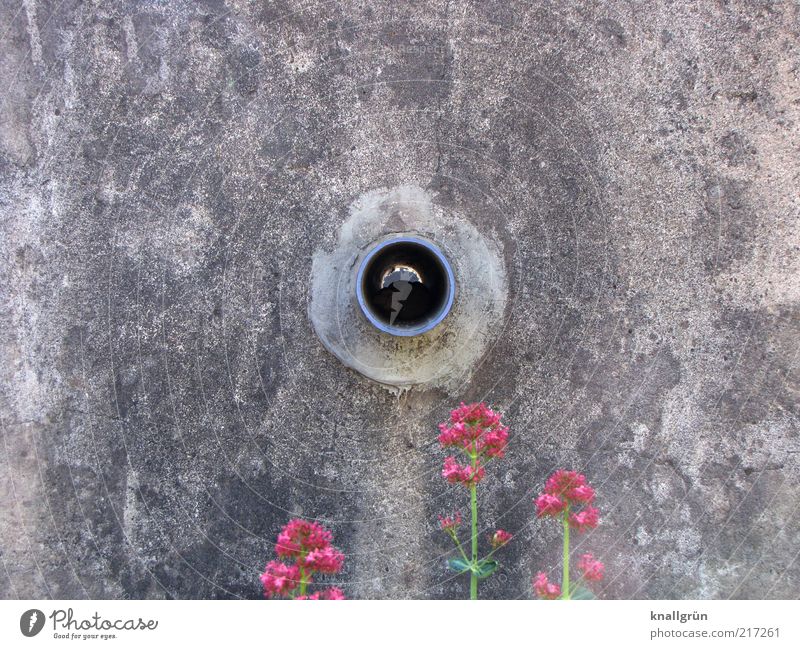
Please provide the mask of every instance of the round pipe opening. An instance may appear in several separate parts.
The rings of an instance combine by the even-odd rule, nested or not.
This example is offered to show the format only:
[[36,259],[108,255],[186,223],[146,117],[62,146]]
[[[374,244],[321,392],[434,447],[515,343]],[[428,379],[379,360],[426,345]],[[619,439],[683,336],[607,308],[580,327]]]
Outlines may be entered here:
[[362,312],[375,327],[386,333],[397,336],[415,336],[431,330],[443,320],[451,309],[455,293],[455,283],[451,266],[439,248],[430,242],[418,237],[404,236],[383,241],[369,251],[359,266],[356,284],[357,299]]

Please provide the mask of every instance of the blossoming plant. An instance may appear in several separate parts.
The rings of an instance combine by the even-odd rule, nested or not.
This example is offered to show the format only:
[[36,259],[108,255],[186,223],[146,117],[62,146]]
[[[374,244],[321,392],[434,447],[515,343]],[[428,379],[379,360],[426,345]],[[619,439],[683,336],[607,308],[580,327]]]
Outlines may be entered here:
[[467,460],[461,465],[454,455],[445,457],[442,474],[448,483],[462,485],[468,489],[470,497],[471,520],[470,551],[466,552],[459,539],[458,530],[462,520],[459,512],[447,517],[440,517],[441,527],[452,539],[461,556],[448,560],[449,567],[459,573],[470,572],[470,599],[478,599],[478,580],[488,577],[496,570],[498,563],[493,557],[495,552],[510,541],[513,536],[502,530],[497,530],[489,539],[492,551],[479,559],[477,486],[485,476],[485,466],[494,458],[503,458],[508,438],[508,428],[501,423],[501,414],[493,411],[483,403],[462,404],[451,412],[449,421],[439,424],[439,441],[443,448],[456,448]]
[[333,533],[317,523],[294,518],[283,527],[278,536],[275,551],[279,557],[291,561],[287,563],[276,560],[271,561],[266,565],[264,573],[260,575],[265,597],[275,598],[323,600],[345,600],[343,592],[337,587],[331,587],[319,590],[309,594],[308,590],[316,574],[335,574],[341,571],[344,560],[344,555],[331,545]]
[[533,581],[534,594],[541,599],[595,599],[594,595],[590,589],[591,584],[602,580],[604,576],[604,565],[590,553],[583,554],[577,564],[580,575],[578,580],[570,582],[570,530],[581,533],[597,527],[599,520],[599,510],[591,505],[595,498],[595,491],[588,483],[584,475],[571,471],[559,469],[546,481],[544,491],[535,500],[538,518],[550,517],[560,521],[563,529],[562,564],[562,580],[561,585],[549,582],[545,572],[538,573]]

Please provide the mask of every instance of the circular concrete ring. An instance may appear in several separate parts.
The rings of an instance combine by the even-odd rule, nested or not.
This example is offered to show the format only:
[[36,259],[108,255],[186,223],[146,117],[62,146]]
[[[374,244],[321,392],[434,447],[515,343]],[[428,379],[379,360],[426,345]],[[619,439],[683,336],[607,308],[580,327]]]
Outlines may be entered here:
[[[508,292],[502,245],[488,231],[482,232],[453,206],[438,203],[434,194],[418,186],[403,185],[395,187],[375,189],[356,198],[329,244],[316,250],[312,260],[308,314],[313,328],[325,348],[343,363],[368,378],[393,390],[418,389],[443,389],[455,395],[502,330]],[[357,297],[358,271],[377,246],[400,239],[420,240],[436,247],[452,268],[454,292],[452,303],[447,297],[448,313],[435,326],[415,335],[396,335],[374,325],[364,312]],[[396,272],[411,271],[400,264]],[[385,281],[397,279],[386,275]]]

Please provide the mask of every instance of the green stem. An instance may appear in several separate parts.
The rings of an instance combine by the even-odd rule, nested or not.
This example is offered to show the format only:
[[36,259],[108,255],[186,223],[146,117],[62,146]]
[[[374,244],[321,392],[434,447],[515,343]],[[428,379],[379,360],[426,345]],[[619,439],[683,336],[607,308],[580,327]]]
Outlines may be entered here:
[[569,525],[569,507],[564,511],[563,518],[563,526],[564,532],[563,536],[562,577],[562,598],[566,600],[570,600],[569,562],[569,557],[570,553],[569,546],[569,534],[570,530]]
[[482,561],[488,560],[489,559],[494,555],[496,551],[500,549],[505,546],[500,546],[498,547],[493,549],[487,554],[483,557]]
[[458,539],[457,535],[453,534],[451,535],[458,549],[464,560],[468,563],[471,561],[464,551],[462,546],[459,540]]
[[304,570],[302,566],[300,568],[300,597],[305,596],[307,592],[307,585],[306,575]]
[[[470,486],[471,514],[471,545],[472,565],[477,567],[478,555],[478,535],[477,492],[477,486],[473,482]],[[474,600],[478,600],[478,578],[473,570],[470,579],[470,599]],[[473,454],[472,459],[473,475],[477,465],[477,456]]]
[[298,565],[300,573],[300,582],[299,586],[300,590],[299,596],[302,597],[306,595],[307,591],[308,582],[307,581],[307,576],[303,565],[307,552],[302,552],[298,562]]

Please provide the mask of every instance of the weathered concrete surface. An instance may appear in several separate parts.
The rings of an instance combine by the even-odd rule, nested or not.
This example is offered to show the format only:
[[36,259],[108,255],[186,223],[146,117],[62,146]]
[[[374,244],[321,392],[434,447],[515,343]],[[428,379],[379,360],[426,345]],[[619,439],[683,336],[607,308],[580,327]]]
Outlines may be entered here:
[[463,493],[442,483],[435,429],[453,399],[434,390],[395,398],[335,360],[314,337],[307,315],[311,255],[331,246],[351,202],[366,191],[417,184],[471,219],[477,229],[504,244],[510,291],[502,334],[460,394],[464,400],[485,399],[505,411],[513,432],[509,454],[480,489],[485,519],[517,534],[499,577],[485,583],[485,597],[527,597],[532,572],[557,563],[556,530],[533,520],[531,499],[552,467],[582,468],[598,486],[604,523],[579,549],[595,549],[609,565],[604,597],[795,597],[800,587],[800,479],[797,408],[798,258],[798,7],[793,2],[672,2],[657,10],[627,2],[348,2],[3,0],[2,9],[0,172],[2,319],[0,594],[5,597],[260,597],[257,575],[290,512],[328,520],[348,558],[344,587],[351,597],[463,597],[467,585],[444,572],[447,539],[436,530],[436,515],[465,504]]

